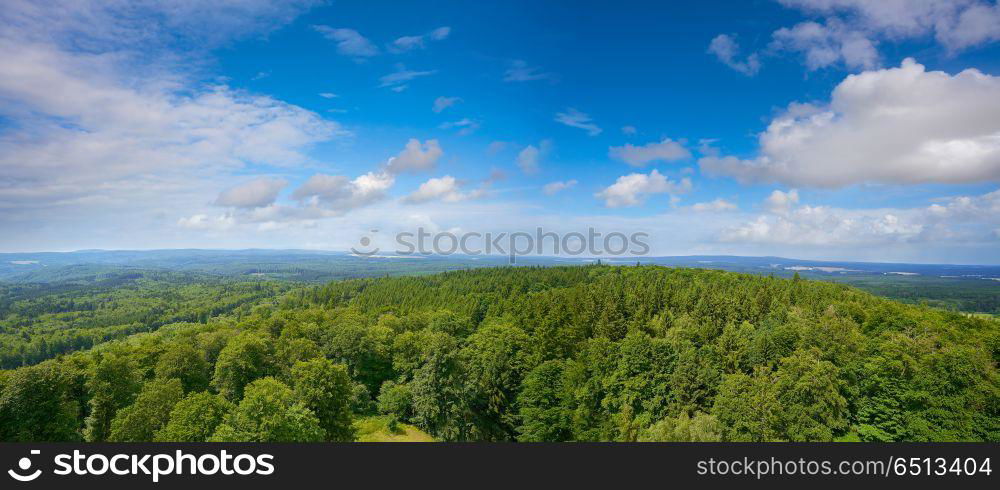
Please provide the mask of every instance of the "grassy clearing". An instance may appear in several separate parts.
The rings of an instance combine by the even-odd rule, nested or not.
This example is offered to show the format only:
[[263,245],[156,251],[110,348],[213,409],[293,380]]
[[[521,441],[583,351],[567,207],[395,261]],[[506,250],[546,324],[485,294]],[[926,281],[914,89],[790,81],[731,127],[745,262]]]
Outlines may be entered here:
[[374,416],[363,418],[355,421],[354,425],[358,433],[357,442],[435,442],[433,437],[414,426],[402,423],[392,423],[390,417],[384,416]]

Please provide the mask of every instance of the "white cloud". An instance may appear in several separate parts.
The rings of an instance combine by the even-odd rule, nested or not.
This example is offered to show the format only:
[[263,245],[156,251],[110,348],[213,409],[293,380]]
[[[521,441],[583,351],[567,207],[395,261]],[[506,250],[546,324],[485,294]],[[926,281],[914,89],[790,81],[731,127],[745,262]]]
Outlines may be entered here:
[[731,36],[726,34],[720,34],[710,41],[708,52],[715,55],[722,63],[739,72],[749,76],[753,76],[759,71],[760,67],[759,56],[755,53],[750,54],[743,60],[739,60],[740,50],[739,44],[735,41],[735,36]]
[[852,69],[869,69],[877,67],[879,59],[875,41],[869,39],[866,33],[854,29],[835,18],[827,20],[825,24],[814,22],[802,22],[791,28],[781,28],[773,33],[773,40],[770,46],[771,50],[800,52],[804,54],[806,67],[811,71],[841,63]]
[[764,200],[764,208],[772,213],[779,214],[786,214],[795,206],[799,203],[799,195],[797,189],[793,189],[787,192],[779,190],[775,190]]
[[205,231],[224,231],[232,228],[236,225],[236,221],[231,214],[225,214],[213,217],[205,214],[198,214],[188,217],[183,217],[178,220],[177,225],[183,228]]
[[347,177],[337,175],[315,174],[293,192],[292,197],[309,206],[321,207],[339,213],[354,209],[371,204],[384,198],[388,190],[393,186],[395,179],[391,174],[384,172],[370,172],[352,180]]
[[539,172],[538,163],[540,159],[540,150],[536,147],[532,145],[528,145],[517,154],[517,164],[525,174],[533,174]]
[[641,204],[648,196],[656,194],[668,194],[675,195],[690,191],[692,184],[690,178],[684,178],[679,181],[671,181],[654,169],[649,174],[635,173],[619,177],[614,184],[595,194],[598,199],[602,199],[607,207],[612,208],[634,206]]
[[731,202],[721,198],[718,198],[712,201],[697,203],[691,206],[691,210],[698,212],[717,212],[732,211],[737,209],[737,206]]
[[[66,51],[46,43],[24,42],[0,37],[0,59],[4,59],[0,81],[0,115],[19,122],[0,131],[0,163],[5,179],[0,185],[0,207],[22,209],[44,203],[71,202],[78,199],[110,199],[147,190],[150,180],[179,182],[194,175],[210,176],[252,164],[283,166],[305,164],[311,160],[303,153],[310,145],[348,134],[337,124],[303,108],[268,97],[220,86],[202,86],[183,83],[185,78],[156,66],[137,78],[132,65],[122,66],[116,52],[98,54]],[[25,199],[21,194],[25,188],[33,189],[33,200]]]
[[568,126],[585,130],[589,136],[595,136],[601,133],[602,129],[593,122],[590,116],[574,108],[568,108],[563,112],[556,113],[555,121]]
[[375,56],[379,54],[378,48],[368,39],[355,30],[348,28],[334,28],[323,25],[313,25],[313,29],[320,33],[326,38],[336,42],[336,49],[339,54],[352,57],[358,60]]
[[322,92],[324,93],[319,93],[319,96],[328,99],[338,98],[339,97],[337,94],[329,92]]
[[443,154],[443,151],[436,139],[427,140],[422,144],[418,139],[412,138],[408,140],[403,150],[396,156],[389,159],[386,165],[386,171],[391,174],[396,174],[404,172],[419,172],[433,169]]
[[542,159],[551,149],[551,140],[542,140],[537,147],[533,145],[529,145],[524,148],[518,153],[516,162],[519,168],[526,174],[534,174],[538,172],[540,163]]
[[154,0],[49,0],[45,2],[30,0],[5,0],[0,11],[0,28],[6,37],[31,42],[50,42],[62,48],[95,53],[130,48],[140,51],[144,57],[152,57],[152,52],[168,49],[191,52],[216,48],[238,39],[265,35],[292,22],[296,17],[323,0],[293,0],[282,2],[263,0],[250,0],[239,2],[206,2],[198,0],[177,0],[170,2]]
[[557,181],[546,184],[543,188],[544,194],[549,195],[553,195],[564,190],[569,189],[573,187],[578,183],[574,178],[573,180],[561,181]]
[[720,235],[721,241],[781,245],[804,245],[824,247],[862,246],[912,243],[917,244],[940,243],[994,243],[999,237],[991,236],[990,229],[1000,223],[1000,190],[977,196],[962,196],[945,199],[943,204],[933,204],[927,207],[874,209],[847,209],[824,206],[798,205],[798,194],[775,192],[763,203],[767,213],[747,222],[724,229]]
[[931,182],[962,183],[1000,180],[1000,79],[972,69],[953,75],[938,71],[929,72],[913,60],[908,58],[897,68],[869,71],[849,76],[835,88],[829,105],[792,104],[785,113],[775,118],[759,137],[760,155],[750,159],[709,155],[699,160],[702,170],[711,175],[728,175],[745,182],[778,182],[796,186],[836,187],[867,182],[906,184]]
[[483,195],[484,190],[480,189],[475,191],[467,192],[461,191],[461,184],[453,176],[447,175],[440,178],[432,178],[420,185],[417,190],[404,198],[403,202],[412,204],[421,203],[437,200],[445,202],[458,202],[476,198]]
[[452,106],[462,101],[461,97],[452,97],[438,96],[434,101],[432,109],[434,113],[439,113]]
[[402,53],[417,49],[422,49],[426,47],[426,40],[438,41],[446,39],[450,33],[450,27],[440,27],[426,34],[411,36],[403,36],[396,39],[389,46],[389,50],[394,53]]
[[826,16],[841,15],[851,20],[856,29],[866,31],[873,35],[897,40],[917,38],[934,34],[934,38],[949,50],[956,51],[981,44],[1000,40],[1000,5],[985,0],[882,0],[878,1],[860,0],[779,0],[783,5]]
[[428,32],[428,37],[433,40],[437,41],[446,39],[450,34],[452,28],[445,26],[434,29],[429,34]]
[[555,81],[555,75],[543,71],[539,68],[529,66],[524,60],[513,60],[503,76],[503,81],[508,82],[522,82],[540,80],[546,80]]
[[380,83],[379,87],[388,88],[398,92],[407,89],[406,82],[418,78],[435,74],[437,70],[421,71],[417,71],[407,70],[403,64],[397,64],[395,72],[383,76],[379,78]]
[[459,120],[442,123],[439,127],[441,129],[452,129],[459,128],[458,134],[464,136],[472,133],[480,127],[480,122],[472,120],[468,118],[464,118]]
[[628,125],[621,127],[621,131],[623,135],[628,136],[632,136],[636,134],[637,130],[634,126]]
[[630,144],[622,146],[609,148],[609,157],[620,160],[634,167],[640,167],[655,161],[675,161],[690,158],[691,154],[682,144],[669,138],[665,138],[661,141],[638,146]]
[[268,206],[274,203],[278,195],[289,183],[284,179],[261,177],[221,192],[213,204],[218,206],[244,208],[252,208]]

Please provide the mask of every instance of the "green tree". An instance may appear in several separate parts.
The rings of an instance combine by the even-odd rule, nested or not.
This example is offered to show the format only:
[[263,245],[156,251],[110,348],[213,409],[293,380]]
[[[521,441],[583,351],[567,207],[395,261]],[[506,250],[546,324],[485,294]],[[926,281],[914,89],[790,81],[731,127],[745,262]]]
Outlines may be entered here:
[[305,361],[300,361],[293,366],[291,373],[294,393],[301,402],[315,414],[326,434],[327,440],[345,442],[354,440],[355,434],[352,424],[352,415],[350,405],[352,393],[352,382],[348,374],[346,366],[321,358]]
[[471,336],[461,354],[470,388],[469,393],[472,409],[477,415],[476,424],[482,438],[490,440],[513,440],[516,436],[517,416],[516,399],[524,374],[529,368],[528,363],[530,338],[519,328],[503,322],[482,327]]
[[128,354],[125,347],[119,345],[101,352],[86,381],[86,387],[90,395],[90,413],[85,422],[85,439],[90,442],[97,442],[106,440],[110,434],[111,422],[118,410],[132,403],[143,385],[137,364]]
[[210,377],[209,371],[210,367],[204,358],[202,353],[191,344],[182,342],[174,342],[160,356],[155,366],[155,373],[157,378],[166,379],[175,378],[180,380],[185,393],[203,391],[208,388]]
[[78,419],[79,405],[70,395],[71,382],[67,374],[54,363],[50,362],[41,365],[24,368],[13,371],[6,380],[0,393],[0,440],[14,442],[72,441],[80,439]]
[[191,393],[176,404],[171,412],[167,424],[155,434],[154,440],[158,442],[205,442],[213,435],[225,417],[235,406],[223,397],[206,392]]
[[243,391],[246,385],[255,380],[276,374],[276,368],[274,358],[274,348],[269,336],[247,332],[231,339],[219,354],[212,383],[219,393],[232,401],[240,400],[243,396]]
[[572,417],[564,403],[564,386],[563,382],[565,363],[561,360],[551,360],[541,364],[528,373],[524,380],[518,399],[519,412],[521,424],[518,428],[518,440],[524,442],[567,441],[572,437]]
[[432,337],[434,345],[428,346],[427,357],[422,366],[415,371],[413,381],[409,384],[413,397],[414,423],[434,435],[446,440],[463,440],[471,433],[468,418],[468,400],[465,390],[465,375],[458,357],[458,341],[450,336],[443,335]]
[[391,414],[396,416],[400,420],[407,421],[412,417],[413,411],[413,396],[409,385],[397,383],[391,380],[383,382],[378,398],[377,403],[378,411],[383,414]]
[[112,442],[147,442],[152,441],[155,433],[168,423],[172,409],[184,396],[183,388],[180,380],[175,378],[154,380],[146,383],[137,397],[134,403],[118,411],[111,423],[108,440]]
[[325,434],[316,415],[301,402],[297,401],[292,389],[272,377],[266,377],[249,383],[245,388],[245,395],[237,407],[227,414],[210,440],[214,442],[319,442],[324,440]]
[[721,441],[722,427],[714,416],[702,413],[696,413],[694,417],[690,417],[687,413],[682,413],[678,416],[665,418],[642,431],[639,437],[639,441],[644,442],[716,442]]
[[818,359],[815,351],[797,351],[793,355],[782,359],[777,370],[760,367],[750,376],[740,373],[725,376],[713,408],[713,413],[723,425],[725,439],[733,441],[831,441],[835,434],[846,429],[846,401],[840,393],[842,382],[838,379],[839,371],[832,363]]

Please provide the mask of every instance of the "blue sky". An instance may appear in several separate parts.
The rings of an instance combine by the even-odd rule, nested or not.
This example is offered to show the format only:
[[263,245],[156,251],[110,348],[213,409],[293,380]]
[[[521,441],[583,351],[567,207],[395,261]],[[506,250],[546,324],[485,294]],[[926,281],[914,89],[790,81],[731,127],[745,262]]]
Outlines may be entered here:
[[414,227],[454,231],[579,230],[649,232],[654,254],[784,255],[803,258],[1000,264],[1000,8],[993,0],[769,0],[726,2],[271,2],[260,0],[221,2],[70,2],[48,9],[16,0],[0,8],[0,248],[6,251],[192,247],[215,248],[260,247],[346,249],[374,228],[382,241]]

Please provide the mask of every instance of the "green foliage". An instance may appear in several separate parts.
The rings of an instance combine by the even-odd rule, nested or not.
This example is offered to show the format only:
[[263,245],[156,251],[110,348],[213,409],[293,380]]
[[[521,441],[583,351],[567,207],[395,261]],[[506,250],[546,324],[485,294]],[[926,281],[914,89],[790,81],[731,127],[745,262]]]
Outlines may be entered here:
[[244,387],[254,380],[275,374],[277,370],[274,358],[274,346],[269,336],[246,332],[229,341],[220,353],[215,368],[212,384],[218,392],[231,401],[236,401],[242,399]]
[[751,376],[740,373],[725,376],[715,401],[713,412],[723,425],[725,439],[733,441],[763,441],[782,440],[799,442],[810,441],[832,441],[836,433],[842,433],[846,426],[846,401],[840,393],[839,369],[830,362],[818,359],[816,351],[798,351],[792,355],[782,359],[776,371],[758,367]]
[[155,367],[156,377],[163,379],[177,378],[186,393],[207,390],[209,383],[209,365],[204,358],[203,354],[192,345],[187,343],[175,343],[160,355]]
[[327,359],[313,359],[309,361],[301,361],[295,364],[291,372],[294,393],[301,402],[315,414],[325,432],[327,440],[346,442],[352,441],[355,435],[352,426],[351,400],[352,394],[352,382],[347,372],[346,366],[335,364]]
[[46,363],[41,365],[20,369],[13,372],[4,380],[0,394],[0,440],[15,442],[72,441],[80,439],[78,418],[80,404],[72,398],[71,387],[72,379],[54,363]]
[[[1000,324],[994,320],[884,300],[844,285],[769,277],[714,271],[654,267],[492,268],[427,276],[340,281],[316,288],[298,288],[279,298],[262,286],[267,300],[229,310],[225,292],[216,291],[221,313],[198,321],[165,325],[38,364],[0,373],[0,439],[14,441],[68,440],[261,441],[351,440],[355,429],[373,421],[351,424],[353,416],[375,413],[377,393],[378,430],[358,436],[361,440],[408,440],[409,436],[461,441],[713,441],[1000,441]],[[159,284],[158,294],[169,298],[173,289]]]
[[518,399],[519,413],[521,424],[518,428],[518,440],[524,442],[566,441],[572,438],[572,422],[571,415],[565,407],[565,389],[564,385],[565,361],[559,360],[551,360],[538,365],[525,377]]
[[515,402],[524,375],[529,368],[528,363],[530,338],[524,331],[517,327],[502,322],[482,327],[470,336],[461,353],[461,357],[468,386],[470,409],[477,415],[475,423],[479,438],[487,440],[509,440],[516,437],[517,413]]
[[145,384],[133,404],[118,411],[111,423],[108,440],[112,442],[141,442],[152,441],[155,433],[168,423],[172,409],[184,396],[183,388],[180,380],[175,378],[153,380]]
[[245,387],[245,395],[236,408],[225,416],[223,421],[209,441],[215,442],[318,442],[324,440],[325,434],[316,415],[301,402],[297,401],[292,389],[272,377],[268,377],[254,381]]
[[234,405],[221,396],[205,392],[191,394],[176,404],[170,413],[169,420],[165,426],[155,434],[154,440],[158,442],[205,442],[213,435],[225,416],[234,409]]
[[97,359],[87,379],[86,385],[90,398],[89,405],[90,413],[85,422],[84,436],[88,442],[106,441],[110,434],[111,422],[117,411],[131,404],[140,390],[142,381],[137,360],[129,355],[128,350],[122,346],[116,345],[111,348],[97,353]]
[[87,349],[112,340],[143,332],[151,332],[165,325],[183,322],[205,323],[212,317],[247,312],[250,305],[290,289],[289,285],[227,279],[215,276],[162,271],[113,269],[112,272],[87,273],[86,279],[49,284],[33,283],[10,285],[0,284],[0,368],[10,368],[37,363],[63,354]]
[[413,397],[409,385],[405,384],[400,384],[390,380],[383,383],[377,401],[377,407],[379,412],[386,415],[392,415],[405,421],[410,420],[413,413]]
[[686,413],[682,413],[678,416],[665,418],[642,431],[639,437],[639,441],[644,442],[716,442],[721,441],[722,427],[715,416],[698,412],[692,417]]

